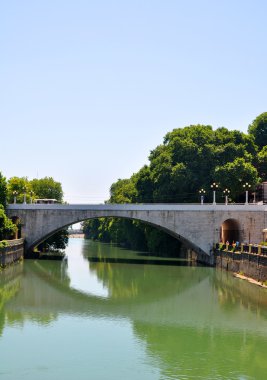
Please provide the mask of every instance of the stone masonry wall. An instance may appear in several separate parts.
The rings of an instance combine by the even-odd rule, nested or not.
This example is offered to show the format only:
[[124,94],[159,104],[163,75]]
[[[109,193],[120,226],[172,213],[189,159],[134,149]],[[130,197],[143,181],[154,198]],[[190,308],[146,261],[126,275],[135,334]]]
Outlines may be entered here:
[[16,240],[12,240],[8,241],[8,246],[0,250],[0,267],[4,267],[13,263],[23,258],[24,254],[24,239],[14,239]]
[[215,253],[215,257],[216,267],[230,271],[235,273],[239,273],[260,282],[267,282],[267,257],[263,256],[245,253],[237,253],[227,252],[216,250]]

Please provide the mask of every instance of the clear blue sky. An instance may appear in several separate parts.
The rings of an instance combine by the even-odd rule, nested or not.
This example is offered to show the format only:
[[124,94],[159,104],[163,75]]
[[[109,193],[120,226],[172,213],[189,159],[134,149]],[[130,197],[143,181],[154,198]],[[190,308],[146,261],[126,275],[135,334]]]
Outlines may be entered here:
[[6,177],[17,176],[39,177],[52,176],[62,183],[66,200],[77,203],[99,201],[107,198],[110,185],[119,178],[126,178],[146,163],[150,151],[161,143],[165,133],[175,128],[196,123],[211,124],[216,128],[220,126],[247,131],[247,127],[258,114],[266,111],[267,83],[267,25],[266,21],[267,7],[266,1],[163,0],[103,1],[77,0],[10,0],[0,2],[0,122],[1,132],[0,169]]

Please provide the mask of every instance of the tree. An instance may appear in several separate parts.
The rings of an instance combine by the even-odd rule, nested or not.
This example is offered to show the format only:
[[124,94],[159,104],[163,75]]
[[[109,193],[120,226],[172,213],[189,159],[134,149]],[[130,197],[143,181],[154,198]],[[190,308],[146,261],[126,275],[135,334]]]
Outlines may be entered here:
[[4,208],[1,204],[0,207],[0,240],[7,239],[13,239],[17,231],[17,228],[15,224],[7,217],[5,213]]
[[30,197],[29,193],[31,189],[30,184],[27,177],[18,177],[14,176],[9,179],[7,185],[7,195],[9,204],[14,202],[14,197],[16,197],[16,202],[19,203],[23,203],[25,194],[26,194],[26,200],[28,203]]
[[134,182],[137,194],[136,195],[136,201],[139,202],[152,203],[153,201],[153,197],[154,185],[151,174],[152,174],[149,166],[145,165],[144,167],[140,169],[138,173],[134,174],[132,177],[133,182]]
[[248,133],[254,137],[256,145],[261,149],[265,146],[267,145],[267,112],[265,112],[256,117],[256,119],[249,125],[248,129]]
[[6,207],[7,201],[7,182],[5,176],[4,178],[1,172],[0,173],[0,204]]
[[[224,127],[213,130],[212,126],[197,124],[175,129],[166,134],[162,144],[158,146],[149,154],[149,165],[146,165],[128,179],[120,179],[111,186],[109,203],[149,202],[178,203],[199,201],[199,189],[204,188],[207,192],[207,200],[212,200],[212,193],[210,185],[215,181],[220,182],[222,190],[227,187],[231,190],[230,199],[235,202],[240,201],[244,193],[243,184],[247,182],[254,186],[260,181],[260,175],[267,175],[267,151],[264,147],[257,156],[258,149],[257,142],[253,134],[246,134],[236,130],[230,131]],[[95,238],[107,241],[114,241],[133,247],[137,241],[142,243],[150,251],[160,251],[172,249],[177,252],[177,244],[167,236],[136,221],[108,220],[100,220],[98,226],[92,222],[88,222]]]
[[40,251],[44,251],[53,250],[51,251],[63,250],[65,249],[68,243],[68,230],[66,229],[59,231],[47,239],[38,246],[38,248]]
[[110,198],[109,202],[112,203],[130,203],[135,202],[137,192],[133,182],[131,179],[119,179],[119,180],[111,185],[110,190]]
[[254,187],[259,183],[259,179],[257,170],[250,162],[246,162],[244,158],[236,158],[233,162],[229,162],[222,166],[217,167],[215,173],[215,178],[220,184],[222,189],[227,188],[231,190],[231,194],[230,195],[231,199],[237,199],[238,195],[243,192],[243,184],[247,182],[253,187]]
[[43,177],[45,178],[31,180],[30,183],[31,188],[34,193],[36,198],[46,199],[55,199],[59,202],[63,202],[63,192],[61,183],[56,181],[51,177]]
[[263,181],[266,181],[267,179],[267,146],[264,146],[262,150],[258,153],[258,168],[259,174]]

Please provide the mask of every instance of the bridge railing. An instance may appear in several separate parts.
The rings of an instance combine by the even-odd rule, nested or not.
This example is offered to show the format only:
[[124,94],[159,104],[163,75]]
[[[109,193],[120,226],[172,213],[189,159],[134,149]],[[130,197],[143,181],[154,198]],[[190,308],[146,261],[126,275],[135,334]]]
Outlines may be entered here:
[[235,244],[228,244],[218,243],[215,245],[215,249],[220,251],[224,251],[232,253],[244,253],[248,254],[257,255],[267,256],[267,247],[266,245],[256,244],[250,244],[244,243],[238,244],[238,246]]

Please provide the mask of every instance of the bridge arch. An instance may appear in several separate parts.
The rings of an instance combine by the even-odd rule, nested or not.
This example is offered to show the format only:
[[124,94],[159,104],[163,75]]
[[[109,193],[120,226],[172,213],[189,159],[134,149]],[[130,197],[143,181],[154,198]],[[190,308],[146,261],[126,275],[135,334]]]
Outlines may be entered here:
[[234,242],[242,240],[241,239],[241,237],[240,224],[238,220],[233,218],[229,218],[229,219],[224,220],[220,228],[220,239],[224,244],[228,241],[231,245]]
[[32,241],[30,245],[27,246],[27,251],[31,251],[37,246],[56,233],[76,223],[80,223],[86,220],[105,218],[109,219],[114,218],[119,219],[136,220],[162,231],[178,240],[187,248],[194,251],[198,254],[207,255],[205,251],[204,251],[198,246],[184,236],[170,229],[156,223],[151,222],[143,219],[144,218],[139,218],[131,216],[112,216],[108,214],[106,215],[104,214],[100,216],[94,216],[83,218],[78,220],[74,220],[70,221],[62,226],[49,230],[45,235],[39,236],[37,240]]

